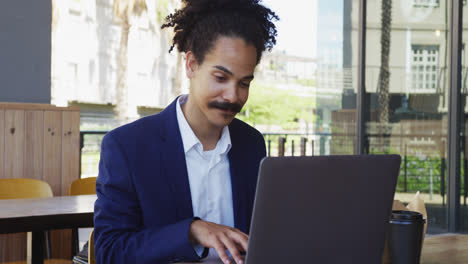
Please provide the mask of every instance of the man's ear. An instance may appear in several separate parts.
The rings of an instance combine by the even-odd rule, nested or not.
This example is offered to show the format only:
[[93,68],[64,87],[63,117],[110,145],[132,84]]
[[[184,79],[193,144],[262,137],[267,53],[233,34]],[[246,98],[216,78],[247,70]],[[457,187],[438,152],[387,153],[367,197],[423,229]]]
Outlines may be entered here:
[[185,63],[187,79],[188,78],[190,79],[195,76],[195,71],[196,71],[198,67],[198,63],[193,53],[193,52],[190,51],[186,53],[186,59]]

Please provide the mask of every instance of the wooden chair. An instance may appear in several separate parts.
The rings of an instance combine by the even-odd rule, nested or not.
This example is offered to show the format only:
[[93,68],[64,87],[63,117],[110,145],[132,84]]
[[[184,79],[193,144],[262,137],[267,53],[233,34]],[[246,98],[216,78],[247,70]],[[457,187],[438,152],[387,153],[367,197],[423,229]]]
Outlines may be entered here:
[[[94,229],[91,229],[91,230],[88,241],[87,248],[87,252],[84,252],[85,249],[76,256],[73,259],[73,263],[80,264],[96,264],[94,250]],[[82,255],[85,253],[87,255]]]
[[53,195],[52,191],[48,183],[39,180],[33,179],[18,178],[16,179],[0,179],[0,199],[16,199],[39,198],[52,197]]
[[96,194],[96,189],[95,191],[96,185],[96,181],[97,177],[88,177],[90,178],[85,178],[76,180],[72,182],[70,186],[69,193],[69,195],[79,195]]
[[[44,198],[53,196],[52,190],[48,183],[40,180],[23,178],[10,178],[8,179],[0,179],[0,199],[16,199],[39,198]],[[49,259],[45,260],[45,264],[67,264],[72,263],[71,260],[53,259]],[[8,264],[26,264],[28,261],[21,261],[19,262],[8,262]],[[30,233],[27,234],[30,236]]]
[[[96,181],[97,177],[90,177],[88,178],[78,179],[72,182],[69,189],[69,195],[81,195],[96,194]],[[76,255],[79,251],[79,243],[78,230],[79,229],[76,228],[72,229],[72,249],[73,255]]]
[[94,239],[93,234],[94,236],[94,230],[93,230],[90,235],[89,239],[88,250],[88,264],[96,264],[95,260],[94,243]]

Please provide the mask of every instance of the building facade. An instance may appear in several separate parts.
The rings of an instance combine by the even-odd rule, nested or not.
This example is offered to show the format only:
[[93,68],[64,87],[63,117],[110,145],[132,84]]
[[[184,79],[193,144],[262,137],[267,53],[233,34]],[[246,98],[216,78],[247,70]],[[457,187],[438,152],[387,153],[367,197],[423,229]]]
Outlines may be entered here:
[[[117,124],[114,114],[114,108],[117,103],[116,97],[118,57],[121,39],[121,27],[118,20],[113,13],[113,0],[64,0],[54,2],[52,33],[52,79],[51,98],[52,104],[61,105],[79,105],[82,110],[82,124],[85,128],[111,128]],[[179,77],[184,72],[177,71],[177,62],[181,63],[176,51],[168,53],[172,33],[168,30],[160,30],[161,19],[158,15],[157,5],[158,1],[147,1],[147,11],[140,16],[134,16],[130,18],[131,27],[128,38],[127,63],[127,84],[126,97],[127,111],[126,116],[128,121],[159,111],[171,102],[178,94],[187,90],[186,78],[178,78],[183,82],[176,89],[174,84],[178,73]],[[166,5],[167,10],[174,7]]]

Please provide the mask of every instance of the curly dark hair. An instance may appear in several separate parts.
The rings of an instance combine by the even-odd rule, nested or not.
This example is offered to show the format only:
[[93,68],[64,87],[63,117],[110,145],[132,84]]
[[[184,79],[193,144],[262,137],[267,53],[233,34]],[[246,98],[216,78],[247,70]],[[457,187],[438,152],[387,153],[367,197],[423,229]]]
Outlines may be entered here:
[[173,27],[175,34],[173,38],[173,42],[169,52],[171,52],[176,45],[179,52],[185,52],[192,51],[199,64],[202,63],[205,57],[206,53],[212,49],[215,41],[221,36],[234,37],[238,37],[250,44],[254,45],[257,51],[257,65],[264,50],[271,50],[276,43],[277,32],[276,27],[272,21],[280,19],[273,11],[259,3],[262,0],[182,0],[184,7],[167,16],[165,22],[160,28]]

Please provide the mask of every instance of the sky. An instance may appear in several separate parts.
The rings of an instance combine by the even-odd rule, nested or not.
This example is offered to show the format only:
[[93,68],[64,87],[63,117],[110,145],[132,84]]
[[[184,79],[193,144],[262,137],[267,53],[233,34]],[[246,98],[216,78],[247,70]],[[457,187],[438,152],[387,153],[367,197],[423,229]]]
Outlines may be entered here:
[[280,21],[276,22],[278,34],[276,50],[285,50],[287,54],[313,58],[316,56],[316,47],[317,21],[316,8],[318,0],[263,0],[262,3],[266,6],[270,8],[280,17]]
[[[276,24],[278,29],[277,50],[284,50],[288,54],[297,56],[322,59],[321,58],[330,56],[335,57],[342,51],[343,33],[343,0],[263,0],[262,3],[269,7],[279,15],[280,19]],[[334,60],[337,58],[327,58]]]

